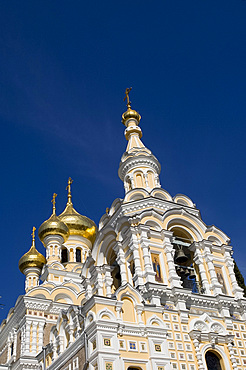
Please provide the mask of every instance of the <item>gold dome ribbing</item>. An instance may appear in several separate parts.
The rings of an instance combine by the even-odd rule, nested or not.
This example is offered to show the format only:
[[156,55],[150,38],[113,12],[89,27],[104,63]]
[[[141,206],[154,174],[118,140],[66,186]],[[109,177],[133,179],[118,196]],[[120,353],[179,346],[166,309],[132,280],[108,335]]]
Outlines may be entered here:
[[69,179],[67,188],[68,192],[68,201],[65,210],[58,216],[60,220],[66,224],[69,230],[70,235],[79,235],[91,241],[92,245],[94,243],[96,236],[97,232],[97,228],[95,223],[87,217],[80,214],[74,209],[71,198],[72,198],[71,191],[71,185],[73,181],[70,177]]
[[48,220],[44,221],[39,228],[38,233],[40,239],[43,243],[44,238],[48,235],[59,235],[63,237],[64,241],[64,242],[68,239],[69,233],[69,231],[67,225],[58,218],[56,214],[55,199],[57,195],[54,192],[52,201],[53,205],[53,212],[51,216]]
[[22,273],[24,273],[24,271],[26,268],[35,267],[40,269],[41,270],[44,265],[45,263],[46,265],[46,260],[44,256],[36,250],[35,243],[35,232],[36,228],[34,227],[33,226],[32,239],[32,245],[29,251],[22,256],[19,261],[19,268]]

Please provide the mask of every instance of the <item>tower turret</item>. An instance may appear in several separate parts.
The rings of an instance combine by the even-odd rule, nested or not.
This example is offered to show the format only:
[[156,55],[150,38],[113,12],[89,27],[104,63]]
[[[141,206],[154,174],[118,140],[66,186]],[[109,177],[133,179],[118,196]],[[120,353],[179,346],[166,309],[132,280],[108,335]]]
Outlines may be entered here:
[[129,99],[129,93],[132,88],[126,88],[124,101],[127,99],[127,111],[122,114],[122,122],[126,127],[125,132],[125,136],[128,141],[128,144],[126,150],[121,159],[118,172],[119,177],[124,183],[125,191],[127,192],[135,188],[144,188],[150,192],[153,188],[160,187],[159,176],[161,167],[159,162],[149,149],[147,149],[141,140],[142,135],[142,131],[139,125],[141,115],[131,108],[131,103]]

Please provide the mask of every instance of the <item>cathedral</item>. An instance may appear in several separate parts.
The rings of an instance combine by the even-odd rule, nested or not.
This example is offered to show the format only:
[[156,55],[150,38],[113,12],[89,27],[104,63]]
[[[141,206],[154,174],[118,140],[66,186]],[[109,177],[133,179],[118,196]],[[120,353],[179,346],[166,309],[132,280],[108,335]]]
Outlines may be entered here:
[[101,218],[98,226],[91,220],[77,211],[72,198],[72,178],[67,181],[67,203],[61,215],[56,215],[56,194],[53,195],[51,216],[41,224],[37,233],[46,250],[46,257],[39,253],[35,245],[36,232],[33,227],[31,247],[19,260],[19,269],[25,276],[25,294],[20,296],[0,326],[0,370],[87,370],[246,370],[246,300],[235,276],[230,239],[224,232],[214,226],[207,226],[201,217],[199,209],[187,195],[179,194],[173,197],[161,187],[159,179],[161,167],[159,161],[141,141],[140,114],[131,108],[128,88],[126,92],[127,110],[122,116],[122,122],[125,126],[126,150],[121,157],[118,174],[124,185],[125,194],[123,199],[116,198]]

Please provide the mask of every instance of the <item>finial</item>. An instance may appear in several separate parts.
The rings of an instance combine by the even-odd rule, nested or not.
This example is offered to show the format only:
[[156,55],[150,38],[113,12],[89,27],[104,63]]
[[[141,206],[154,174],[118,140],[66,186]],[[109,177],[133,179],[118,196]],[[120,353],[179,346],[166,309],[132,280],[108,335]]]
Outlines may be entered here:
[[66,190],[68,190],[68,200],[67,204],[73,205],[72,204],[72,198],[71,189],[71,185],[73,182],[73,181],[70,176],[68,180],[68,186],[67,184]]
[[127,128],[127,126],[126,122],[130,119],[134,119],[136,124],[137,125],[138,125],[141,118],[140,114],[131,108],[131,103],[129,98],[129,94],[132,89],[132,87],[128,88],[126,88],[125,93],[124,101],[127,100],[127,111],[122,114],[122,122]]
[[32,231],[32,235],[31,233],[32,237],[32,246],[36,247],[35,246],[35,233],[36,227],[33,226]]
[[110,210],[108,206],[106,209],[106,214],[108,215]]
[[129,94],[132,89],[132,87],[128,88],[126,88],[125,93],[124,102],[127,98],[127,108],[130,109],[131,109],[131,103],[129,99]]
[[55,199],[57,196],[56,192],[55,194],[54,192],[53,197],[51,201],[53,204],[53,215],[57,214],[56,213],[56,206],[55,203],[56,205],[56,200]]

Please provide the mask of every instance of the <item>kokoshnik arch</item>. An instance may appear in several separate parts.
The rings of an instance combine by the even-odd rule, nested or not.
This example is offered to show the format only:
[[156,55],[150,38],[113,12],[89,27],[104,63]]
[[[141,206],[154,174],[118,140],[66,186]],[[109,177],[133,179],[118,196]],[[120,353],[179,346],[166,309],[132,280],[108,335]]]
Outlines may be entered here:
[[31,248],[19,261],[19,267],[25,276],[25,294],[19,297],[15,305],[0,326],[0,369],[99,370],[169,370],[173,369],[188,370],[246,370],[246,301],[235,277],[232,250],[228,236],[215,226],[207,226],[202,219],[199,211],[189,197],[179,194],[173,197],[160,186],[159,176],[161,168],[159,161],[141,141],[140,114],[132,109],[127,88],[126,92],[127,110],[122,116],[127,144],[127,148],[121,159],[118,174],[124,185],[125,193],[124,199],[115,199],[112,205],[102,217],[97,228],[93,221],[77,212],[72,203],[72,180],[69,179],[67,188],[68,198],[66,207],[60,215],[56,215],[55,193],[53,197],[53,211],[51,217],[40,226],[38,234],[46,249],[46,258],[36,251],[34,227]]

